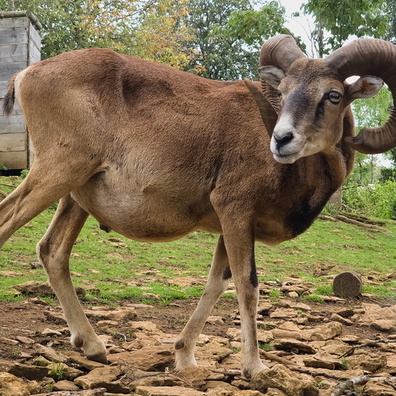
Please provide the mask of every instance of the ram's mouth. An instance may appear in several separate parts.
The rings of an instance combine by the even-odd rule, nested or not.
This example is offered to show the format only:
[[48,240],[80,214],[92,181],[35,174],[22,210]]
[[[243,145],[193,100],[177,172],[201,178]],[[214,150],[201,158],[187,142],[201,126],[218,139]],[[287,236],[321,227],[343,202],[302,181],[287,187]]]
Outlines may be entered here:
[[276,161],[282,164],[291,164],[298,160],[300,157],[300,153],[297,153],[286,155],[277,154],[273,153],[273,156]]

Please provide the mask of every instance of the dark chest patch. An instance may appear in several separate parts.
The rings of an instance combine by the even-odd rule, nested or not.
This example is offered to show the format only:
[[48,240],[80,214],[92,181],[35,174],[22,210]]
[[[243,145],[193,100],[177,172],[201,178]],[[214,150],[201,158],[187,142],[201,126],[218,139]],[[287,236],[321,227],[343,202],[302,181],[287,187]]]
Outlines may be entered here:
[[[338,182],[339,178],[334,176],[334,170],[331,169],[331,166],[325,155],[320,153],[316,157],[316,166],[321,172],[312,180],[317,180],[317,184],[312,185],[309,189],[306,185],[303,193],[297,194],[292,203],[289,210],[285,214],[284,226],[289,230],[293,237],[297,236],[309,228],[320,213],[333,194],[340,186]],[[303,181],[306,176],[294,174],[294,177]],[[299,191],[297,187],[295,191]]]
[[291,207],[290,211],[286,214],[285,219],[285,227],[290,230],[293,238],[302,233],[310,227],[323,208],[326,202],[320,205],[314,205],[311,203],[312,197],[308,195],[302,200]]

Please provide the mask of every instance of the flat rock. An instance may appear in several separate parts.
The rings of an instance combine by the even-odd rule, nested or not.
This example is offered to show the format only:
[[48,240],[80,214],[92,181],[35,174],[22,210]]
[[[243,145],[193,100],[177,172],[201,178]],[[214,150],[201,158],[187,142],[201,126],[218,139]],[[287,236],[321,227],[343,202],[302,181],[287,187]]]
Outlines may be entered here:
[[341,356],[342,355],[351,349],[351,346],[344,342],[340,340],[330,340],[325,342],[325,345],[320,348],[323,352],[330,354]]
[[288,396],[319,396],[319,390],[317,384],[313,378],[307,375],[293,372],[288,369],[283,365],[277,364],[270,369],[261,371],[253,376],[251,383],[252,388],[261,392],[266,393],[269,388],[274,388],[283,392]]
[[0,372],[0,392],[1,396],[27,396],[31,394],[35,394],[39,392],[41,386],[35,381],[28,381],[20,379],[13,374],[4,372]]
[[30,344],[34,344],[35,342],[34,340],[28,337],[22,336],[16,336],[15,339],[21,343],[24,344],[28,345]]
[[212,372],[209,370],[203,368],[197,367],[188,367],[178,373],[177,376],[186,383],[190,384],[191,385],[196,389],[200,389],[204,387],[205,385],[205,381],[211,376]]
[[187,382],[195,387],[203,386],[205,382],[202,378],[200,374],[200,370],[196,367],[192,367],[182,371],[186,372],[184,371],[191,369],[197,371],[197,376],[194,378],[191,374],[185,377],[180,373],[176,375],[168,373],[159,373],[155,375],[148,373],[140,378],[132,380],[129,384],[131,389],[135,389],[138,387],[163,387],[184,386]]
[[59,391],[42,394],[35,394],[35,396],[105,396],[106,390],[107,389],[101,388],[97,388],[97,389],[77,391]]
[[137,316],[136,312],[135,312],[134,308],[127,308],[129,309],[107,310],[95,310],[93,309],[84,311],[88,318],[98,318],[106,320],[128,321],[131,320],[135,319]]
[[294,310],[304,311],[308,312],[312,310],[312,308],[307,304],[300,302],[298,302],[291,300],[286,299],[277,304],[284,306],[285,307],[296,309]]
[[218,393],[215,391],[221,390],[219,391],[234,392],[239,392],[238,388],[226,382],[222,381],[206,381],[204,388],[204,391],[210,393],[208,394],[213,394]]
[[340,370],[344,368],[340,360],[333,356],[329,354],[321,353],[319,353],[312,356],[303,359],[304,365],[308,367],[321,368],[332,370],[336,369]]
[[370,326],[374,322],[378,320],[382,320],[385,318],[390,318],[395,321],[396,326],[396,305],[388,307],[382,307],[376,304],[362,303],[362,312],[359,316],[358,321],[362,325]]
[[207,318],[206,323],[214,325],[224,324],[224,319],[220,316],[216,316],[212,315]]
[[330,320],[333,321],[339,322],[344,325],[349,326],[353,325],[354,323],[353,321],[338,314],[334,313],[330,316]]
[[179,386],[175,386],[167,387],[169,386],[160,387],[140,386],[135,389],[135,393],[139,395],[146,396],[204,396],[205,393],[196,390],[192,388],[183,387]]
[[94,370],[90,371],[87,375],[81,376],[75,379],[74,383],[80,386],[84,389],[91,389],[98,388],[102,387],[108,389],[106,384],[116,380],[119,376],[123,373],[120,367],[116,366],[106,366],[102,367],[96,368]]
[[146,321],[136,321],[130,323],[131,328],[136,330],[147,331],[152,332],[157,330],[157,326],[154,322]]
[[42,336],[62,336],[62,333],[60,331],[48,328],[45,328],[41,333]]
[[356,354],[345,358],[346,360],[348,369],[355,369],[360,368],[367,371],[371,372],[375,372],[381,369],[386,367],[387,363],[387,358],[383,355],[378,355],[364,353]]
[[162,371],[171,364],[173,363],[174,359],[172,348],[172,345],[159,345],[161,346],[149,347],[144,347],[136,351],[124,352],[108,355],[109,362],[118,364],[125,363],[129,364],[143,371]]
[[66,319],[65,319],[63,314],[62,313],[49,310],[43,312],[47,320],[53,323],[58,324],[65,325],[67,324]]
[[265,316],[268,316],[270,311],[273,307],[273,304],[268,302],[260,302],[257,310],[258,314]]
[[396,319],[391,320],[385,319],[381,319],[375,321],[370,324],[370,327],[374,329],[379,331],[384,332],[390,333],[391,332],[395,329],[396,323]]
[[273,340],[274,338],[273,331],[275,330],[269,331],[261,329],[258,329],[257,332],[258,341],[260,342],[267,343]]
[[80,389],[79,387],[75,385],[72,381],[64,380],[63,380],[56,382],[52,387],[54,390],[59,391],[76,391]]
[[310,340],[329,340],[341,335],[343,327],[341,323],[337,322],[330,322],[323,325],[315,327],[310,333]]
[[273,311],[269,315],[271,319],[287,319],[292,318],[298,316],[297,310],[290,308],[278,308]]
[[302,335],[300,331],[294,331],[279,329],[275,329],[271,331],[273,338],[277,339],[288,338],[299,340],[303,339],[302,338]]
[[43,356],[47,359],[53,362],[65,362],[69,359],[64,354],[56,351],[53,348],[39,344],[35,344],[34,347],[37,353]]
[[15,339],[13,339],[5,337],[0,337],[0,341],[1,343],[9,345],[14,346],[18,345],[20,343]]
[[241,342],[241,330],[240,328],[236,328],[232,327],[233,328],[229,328],[226,333],[227,337],[229,337],[231,340]]
[[105,366],[105,364],[91,360],[90,360],[76,351],[65,351],[64,354],[71,360],[76,363],[80,366],[85,368],[89,370],[92,370],[96,368]]
[[373,381],[369,381],[364,387],[362,392],[362,396],[394,396],[396,393],[395,389],[391,386],[386,384],[378,383]]
[[19,284],[13,286],[13,288],[19,291],[24,294],[31,294],[48,296],[49,295],[53,297],[54,293],[51,287],[48,282],[28,281],[23,283]]
[[280,350],[293,351],[297,351],[300,353],[314,354],[317,352],[316,349],[307,343],[296,340],[288,339],[278,339],[274,341],[274,348]]
[[32,365],[17,363],[16,363],[10,368],[9,373],[14,375],[17,377],[21,377],[25,378],[29,380],[42,380],[44,377],[48,375],[49,371],[50,370],[46,367]]

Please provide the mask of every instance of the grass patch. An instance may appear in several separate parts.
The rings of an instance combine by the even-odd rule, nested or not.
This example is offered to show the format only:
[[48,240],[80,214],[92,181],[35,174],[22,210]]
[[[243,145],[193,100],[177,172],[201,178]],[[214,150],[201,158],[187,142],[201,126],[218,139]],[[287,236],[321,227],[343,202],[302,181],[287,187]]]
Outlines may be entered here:
[[307,300],[308,301],[317,302],[321,302],[325,301],[322,299],[324,298],[319,295],[314,294],[312,295],[308,295],[303,297],[303,299]]
[[[131,299],[142,302],[157,301],[166,306],[172,300],[201,296],[218,236],[203,232],[194,232],[182,239],[167,243],[143,243],[129,240],[113,232],[108,234],[101,230],[96,220],[90,217],[76,241],[71,257],[70,264],[74,284],[81,287],[96,286],[100,292],[88,291],[86,301],[113,304],[122,299]],[[364,279],[372,275],[373,279],[396,271],[396,251],[394,244],[396,237],[396,221],[386,221],[386,232],[375,232],[346,223],[317,220],[309,230],[300,236],[275,247],[269,247],[260,243],[256,243],[256,261],[260,281],[281,280],[291,276],[297,276],[315,284],[315,293],[307,299],[316,299],[315,295],[332,295],[331,282],[327,276],[315,276],[314,267],[328,267],[327,275],[334,275],[346,270],[359,272]],[[23,297],[15,295],[11,286],[30,280],[46,281],[47,277],[43,268],[33,269],[32,263],[37,262],[35,246],[45,232],[55,212],[51,207],[16,232],[4,246],[0,254],[0,301],[20,301]],[[363,292],[390,299],[396,299],[396,280],[395,276],[374,286],[365,284]],[[1,190],[11,192],[11,185],[17,185],[21,179],[16,177],[0,177]],[[270,299],[275,301],[281,297],[279,291],[275,289],[270,294]],[[225,297],[235,297],[235,293],[226,293]]]
[[266,342],[259,341],[259,348],[267,352],[272,351],[274,349],[273,346],[273,342],[269,342],[265,343]]

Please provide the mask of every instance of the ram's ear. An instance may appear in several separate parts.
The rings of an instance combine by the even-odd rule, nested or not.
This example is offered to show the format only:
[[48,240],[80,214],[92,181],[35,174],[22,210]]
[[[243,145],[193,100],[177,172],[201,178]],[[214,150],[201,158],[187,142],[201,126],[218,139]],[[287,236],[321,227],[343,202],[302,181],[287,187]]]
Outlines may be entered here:
[[273,88],[278,89],[279,85],[281,81],[285,76],[285,73],[280,68],[273,66],[262,66],[257,70],[259,71],[260,79],[263,81],[265,81],[273,87]]
[[348,87],[348,94],[351,100],[360,99],[366,99],[375,96],[384,84],[383,80],[381,78],[374,76],[363,76],[350,85]]

